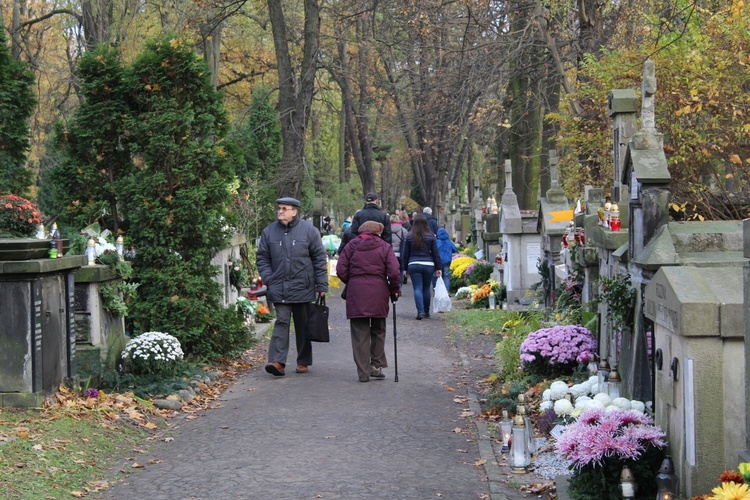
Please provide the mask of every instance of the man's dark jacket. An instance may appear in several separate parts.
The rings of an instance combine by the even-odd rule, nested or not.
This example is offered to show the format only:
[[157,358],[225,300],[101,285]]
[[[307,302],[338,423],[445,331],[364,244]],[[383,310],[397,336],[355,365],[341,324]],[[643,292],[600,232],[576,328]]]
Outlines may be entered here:
[[328,292],[328,279],[326,254],[319,231],[311,224],[296,217],[286,226],[278,221],[267,226],[262,232],[256,255],[256,264],[261,277],[267,288],[267,300],[273,303],[302,303],[315,301],[316,292]]
[[359,228],[365,221],[374,221],[383,224],[384,228],[381,234],[381,238],[390,244],[391,240],[390,217],[384,212],[374,203],[367,203],[362,210],[359,211],[354,215],[351,226],[352,234],[355,237],[359,235]]
[[423,214],[427,220],[430,229],[434,235],[438,235],[437,234],[439,228],[437,219],[431,214],[425,213],[424,214]]

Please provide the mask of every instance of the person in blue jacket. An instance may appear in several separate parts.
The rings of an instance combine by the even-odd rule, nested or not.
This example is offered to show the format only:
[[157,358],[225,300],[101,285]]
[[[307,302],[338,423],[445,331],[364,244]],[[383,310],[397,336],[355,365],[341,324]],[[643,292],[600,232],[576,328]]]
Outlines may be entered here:
[[[437,236],[437,246],[443,268],[442,269],[442,278],[447,290],[450,291],[450,274],[451,276],[450,266],[453,254],[458,253],[458,249],[450,238],[446,229],[442,227],[438,229]],[[433,278],[433,288],[436,281],[437,277],[436,273]]]

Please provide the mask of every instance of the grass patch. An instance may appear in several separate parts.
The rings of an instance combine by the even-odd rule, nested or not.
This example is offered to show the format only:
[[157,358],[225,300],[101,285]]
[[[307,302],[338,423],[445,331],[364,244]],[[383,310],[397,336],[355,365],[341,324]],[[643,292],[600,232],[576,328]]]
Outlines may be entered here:
[[493,310],[485,309],[465,309],[461,308],[458,301],[454,301],[454,305],[453,309],[445,314],[446,327],[455,332],[461,332],[463,336],[482,335],[500,335],[503,325],[509,317],[509,312],[498,309]]
[[30,410],[0,408],[0,490],[3,498],[36,499],[81,497],[108,488],[105,479],[114,465],[146,438],[157,425],[147,421],[138,401],[124,396],[103,396],[98,400],[84,400],[72,395],[66,395],[56,407]]

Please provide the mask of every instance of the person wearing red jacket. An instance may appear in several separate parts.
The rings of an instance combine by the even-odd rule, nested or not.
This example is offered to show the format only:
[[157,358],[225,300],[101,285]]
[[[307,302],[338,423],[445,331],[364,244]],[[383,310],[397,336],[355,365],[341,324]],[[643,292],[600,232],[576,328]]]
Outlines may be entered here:
[[383,368],[388,367],[385,352],[386,321],[389,311],[389,296],[394,302],[398,299],[400,287],[400,274],[399,265],[390,243],[381,238],[384,227],[380,222],[366,221],[359,228],[359,235],[343,248],[336,267],[337,275],[341,281],[347,284],[346,315],[349,320],[354,360],[360,382],[368,382],[371,378],[384,379]]

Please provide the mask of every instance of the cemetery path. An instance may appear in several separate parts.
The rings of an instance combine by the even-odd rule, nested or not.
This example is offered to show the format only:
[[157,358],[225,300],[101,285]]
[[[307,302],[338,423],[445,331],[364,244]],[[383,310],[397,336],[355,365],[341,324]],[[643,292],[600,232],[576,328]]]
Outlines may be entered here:
[[273,377],[260,368],[244,375],[222,395],[220,407],[204,412],[197,419],[180,421],[169,434],[174,439],[152,443],[146,458],[140,455],[137,462],[147,464],[143,469],[131,469],[129,463],[112,472],[122,477],[120,470],[129,470],[128,475],[96,498],[161,499],[249,499],[260,498],[319,499],[422,499],[429,498],[505,500],[528,497],[502,483],[485,427],[478,426],[466,413],[470,406],[475,413],[480,410],[468,380],[481,378],[489,373],[466,375],[475,370],[490,370],[486,356],[462,354],[445,330],[442,314],[417,322],[410,283],[397,303],[398,383],[394,383],[393,319],[388,317],[386,350],[389,366],[385,371],[387,379],[359,383],[353,359],[344,302],[338,297],[339,289],[329,293],[331,344],[314,344],[314,363],[307,374],[294,374],[295,351],[293,338],[285,377]]

